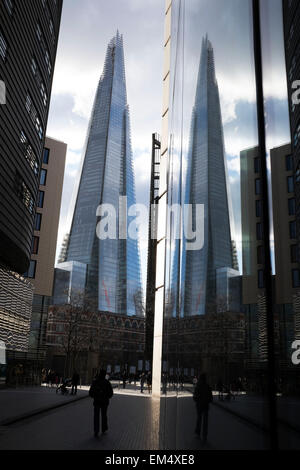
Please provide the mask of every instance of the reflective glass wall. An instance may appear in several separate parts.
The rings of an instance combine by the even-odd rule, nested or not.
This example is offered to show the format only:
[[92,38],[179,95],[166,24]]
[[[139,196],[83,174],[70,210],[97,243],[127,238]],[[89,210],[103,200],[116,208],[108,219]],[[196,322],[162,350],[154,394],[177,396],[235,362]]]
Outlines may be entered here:
[[[263,2],[260,9],[261,45],[257,42],[257,23],[252,1],[223,0],[173,0],[171,7],[171,38],[168,140],[167,205],[167,234],[165,258],[164,310],[162,359],[161,446],[165,448],[190,449],[264,449],[272,447],[299,448],[300,436],[296,422],[299,403],[299,373],[292,361],[292,345],[296,337],[298,266],[296,234],[296,202],[294,194],[294,167],[290,139],[283,33],[282,5],[280,1]],[[262,51],[262,78],[260,74],[258,51]],[[262,84],[263,98],[259,93]]]

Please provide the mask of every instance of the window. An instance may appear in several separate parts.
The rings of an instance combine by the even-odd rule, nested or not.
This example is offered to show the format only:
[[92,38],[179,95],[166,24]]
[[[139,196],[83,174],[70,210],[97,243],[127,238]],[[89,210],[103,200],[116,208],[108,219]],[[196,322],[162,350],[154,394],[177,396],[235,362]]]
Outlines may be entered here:
[[44,106],[46,107],[47,103],[47,94],[44,83],[41,80],[40,85],[40,91],[42,98]]
[[44,106],[46,106],[48,98],[45,85],[44,84],[40,71],[38,67],[34,58],[32,58],[31,68],[34,76],[35,76],[36,82],[39,88],[39,90],[41,94]]
[[292,283],[294,288],[296,288],[300,287],[300,270],[298,269],[293,269],[292,272]]
[[24,156],[28,162],[32,169],[35,175],[37,175],[39,170],[38,165],[38,161],[35,152],[34,152],[32,147],[29,143],[27,138],[23,130],[22,129],[20,136],[20,140],[21,144],[23,147],[23,152]]
[[257,247],[257,264],[263,264],[264,262],[264,257],[263,246],[261,245]]
[[259,269],[258,272],[258,288],[264,288],[264,276],[263,269]]
[[291,221],[289,224],[289,227],[290,239],[296,239],[296,223],[295,221]]
[[262,202],[261,200],[257,200],[255,201],[256,207],[256,217],[261,217],[262,215]]
[[291,245],[290,248],[291,258],[291,262],[294,263],[298,263],[298,246],[296,245]]
[[45,52],[45,60],[47,68],[49,75],[51,74],[51,64],[49,54],[47,50]]
[[31,214],[33,214],[34,204],[34,200],[30,190],[28,188],[21,176],[18,172],[16,172],[15,179],[15,188],[17,195]]
[[262,226],[262,222],[261,224],[260,222],[256,224],[256,232],[257,240],[262,240],[263,236]]
[[286,171],[292,171],[293,169],[293,164],[292,155],[286,155],[285,160],[286,158]]
[[37,202],[37,207],[42,208],[43,208],[44,200],[44,193],[45,195],[44,191],[38,191]]
[[35,236],[34,235],[32,239],[31,252],[33,254],[38,254],[39,241],[39,237]]
[[255,194],[257,195],[261,194],[261,181],[259,178],[255,180]]
[[36,266],[36,260],[31,260],[30,263],[28,271],[24,274],[24,277],[33,278],[35,278]]
[[42,51],[44,55],[45,61],[49,75],[51,74],[51,70],[52,68],[49,53],[46,44],[41,28],[39,24],[37,24],[37,31],[36,29],[37,36],[41,46]]
[[40,178],[40,185],[46,185],[47,174],[47,170],[43,169],[41,169]]
[[289,199],[288,200],[288,209],[289,215],[295,215],[296,209],[295,198],[291,198]]
[[44,164],[48,164],[49,160],[49,156],[50,150],[48,148],[44,148],[43,157],[43,162]]
[[30,95],[27,93],[25,104],[26,109],[30,115],[32,121],[34,125],[39,136],[40,140],[42,140],[43,136],[43,130],[40,119],[37,113],[35,106],[34,106]]
[[35,75],[36,75],[37,70],[37,66],[36,62],[34,58],[32,58],[31,68],[34,76]]
[[287,183],[288,191],[289,193],[294,192],[294,183],[293,176],[288,176],[287,179]]
[[50,18],[49,23],[49,27],[51,36],[53,37],[54,32],[54,28],[52,20]]
[[5,5],[10,15],[12,15],[13,11],[13,1],[11,0],[5,0]]
[[7,44],[1,32],[0,33],[0,55],[4,61],[6,58],[7,48]]
[[255,173],[259,173],[261,170],[261,162],[260,157],[256,157],[255,159],[254,157],[254,171]]
[[36,33],[39,41],[41,41],[42,35],[42,33],[41,28],[39,24],[37,24],[37,26]]
[[43,214],[37,213],[36,212],[35,217],[34,230],[39,231],[40,231],[41,227],[42,215]]

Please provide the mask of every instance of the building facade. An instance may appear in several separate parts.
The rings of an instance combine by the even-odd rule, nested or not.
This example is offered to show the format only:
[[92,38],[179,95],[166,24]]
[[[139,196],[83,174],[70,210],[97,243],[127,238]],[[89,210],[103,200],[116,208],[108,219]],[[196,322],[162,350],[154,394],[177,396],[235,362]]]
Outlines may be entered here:
[[[129,223],[134,224],[131,216],[127,216],[127,211],[135,202],[135,189],[132,164],[132,153],[130,135],[129,108],[127,103],[123,43],[122,36],[118,32],[108,45],[104,68],[98,85],[91,117],[80,181],[67,250],[66,262],[76,261],[87,265],[85,297],[96,309],[128,315],[143,315],[139,249],[137,239],[126,236]],[[100,218],[107,215],[106,210],[111,210],[113,227],[109,227],[110,232],[105,234]]]
[[1,106],[0,124],[1,128],[0,147],[1,156],[0,169],[0,235],[1,239],[0,260],[2,265],[21,274],[28,269],[31,253],[31,244],[41,164],[49,106],[62,7],[62,1],[22,2],[8,0],[0,3],[0,79],[4,82],[6,90],[6,104]]
[[299,104],[295,103],[293,99],[293,95],[299,87],[296,82],[300,76],[300,30],[299,26],[300,18],[300,6],[298,0],[282,0],[283,17],[285,53],[289,109],[291,140],[291,153],[293,156],[293,161],[295,176],[296,219],[298,246],[299,251],[300,233],[300,108]]
[[45,339],[48,309],[50,304],[53,291],[54,270],[58,229],[64,173],[67,147],[65,143],[61,142],[46,136],[44,150],[42,160],[36,210],[31,248],[31,258],[28,271],[24,275],[34,285],[34,290],[29,345],[30,350],[38,355],[44,355],[45,351]]
[[203,242],[203,249],[198,250],[186,249],[186,242],[183,246],[183,277],[181,285],[182,289],[182,301],[183,316],[204,314],[209,310],[215,309],[217,293],[217,270],[221,268],[233,268],[233,260],[228,195],[227,171],[224,153],[222,120],[218,87],[215,73],[214,56],[212,45],[206,36],[202,41],[201,55],[197,83],[195,101],[192,113],[190,138],[187,159],[187,171],[185,183],[186,189],[185,203],[192,205],[194,212],[197,204],[204,206],[204,221],[195,219],[195,212],[191,215],[194,219],[188,224],[195,227],[197,223],[204,225]]

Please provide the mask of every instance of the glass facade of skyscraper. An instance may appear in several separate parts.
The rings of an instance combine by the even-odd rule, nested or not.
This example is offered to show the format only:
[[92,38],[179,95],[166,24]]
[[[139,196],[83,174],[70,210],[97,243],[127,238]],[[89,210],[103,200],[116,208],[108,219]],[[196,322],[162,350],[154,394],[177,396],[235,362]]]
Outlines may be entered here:
[[[99,82],[89,126],[84,159],[81,172],[81,176],[70,235],[66,259],[68,261],[78,261],[87,265],[85,296],[90,305],[100,310],[127,315],[142,315],[143,313],[139,250],[138,241],[132,237],[124,237],[119,228],[125,225],[125,229],[134,223],[134,217],[121,215],[124,220],[120,220],[119,211],[119,197],[128,198],[125,204],[126,214],[128,208],[135,204],[135,188],[133,174],[129,114],[126,92],[124,57],[122,36],[118,33],[109,43],[106,55],[104,69]],[[101,216],[107,216],[106,205],[113,209],[114,221],[114,238],[109,236],[104,239],[97,235],[96,230]],[[103,210],[102,215],[96,210],[101,203]]]

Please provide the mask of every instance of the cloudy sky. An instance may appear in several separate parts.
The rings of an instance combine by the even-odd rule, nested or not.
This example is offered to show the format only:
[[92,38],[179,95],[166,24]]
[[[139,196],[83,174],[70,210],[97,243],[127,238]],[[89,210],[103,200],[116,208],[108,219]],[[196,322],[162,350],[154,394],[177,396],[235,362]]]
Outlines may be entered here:
[[[98,81],[102,72],[107,45],[118,29],[123,34],[126,66],[126,74],[128,101],[130,109],[133,151],[136,182],[137,202],[148,203],[151,148],[151,136],[153,132],[160,132],[161,124],[163,54],[164,16],[164,0],[64,0],[64,3],[48,124],[47,135],[66,142],[68,147],[58,240],[57,257],[64,234],[68,232],[71,217],[69,213],[70,201],[77,175],[92,105]],[[143,276],[145,276],[145,258],[146,248],[145,241],[141,248],[143,259]]]
[[[93,100],[99,78],[102,72],[107,44],[118,28],[124,39],[128,101],[130,109],[137,201],[148,204],[151,145],[151,132],[160,132],[161,126],[163,54],[164,18],[165,0],[64,0],[62,19],[53,86],[47,134],[68,144],[68,148],[58,240],[58,256],[62,238],[68,231],[72,213],[68,214],[73,190],[76,180]],[[186,136],[188,132],[193,101],[202,38],[207,32],[214,48],[216,72],[219,86],[223,119],[225,144],[236,225],[235,239],[240,248],[240,215],[239,152],[257,143],[255,99],[255,89],[251,35],[249,0],[186,0],[184,75],[185,122]],[[289,136],[282,37],[280,0],[264,0],[263,22],[264,28],[265,91],[267,115],[267,135],[269,148],[289,141]],[[143,279],[146,272],[146,248],[145,243],[141,246]]]

